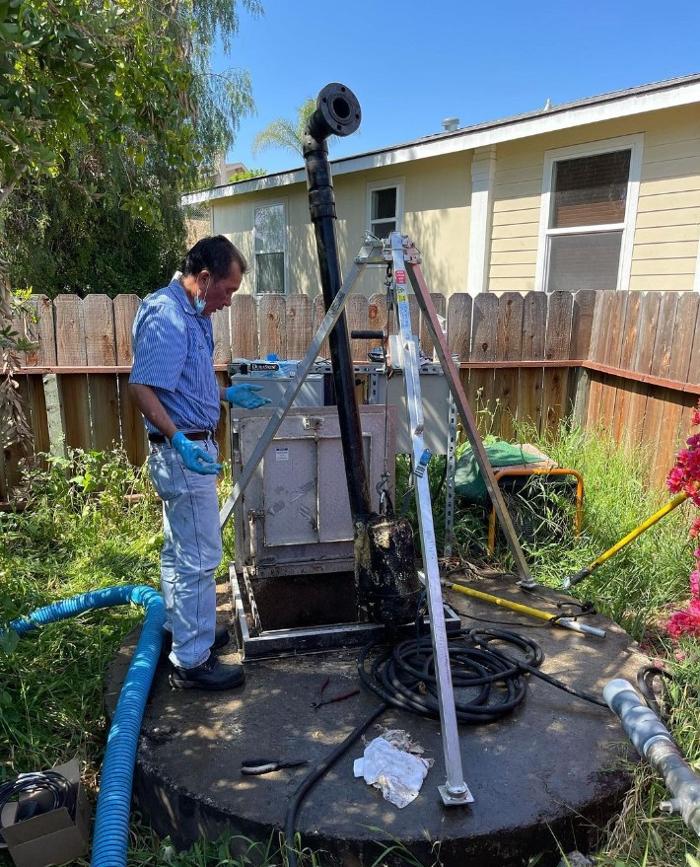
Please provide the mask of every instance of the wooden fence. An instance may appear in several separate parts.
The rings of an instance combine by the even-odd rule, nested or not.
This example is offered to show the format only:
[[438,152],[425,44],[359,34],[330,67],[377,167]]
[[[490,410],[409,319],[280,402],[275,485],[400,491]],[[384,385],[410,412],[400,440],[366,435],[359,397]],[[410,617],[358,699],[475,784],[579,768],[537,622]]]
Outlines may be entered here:
[[[654,446],[654,481],[658,483],[670,465],[680,437],[687,433],[690,411],[700,393],[700,340],[698,293],[628,293],[583,291],[576,292],[520,293],[432,296],[439,314],[446,317],[448,343],[459,358],[464,386],[483,428],[508,439],[513,433],[513,419],[527,420],[539,429],[555,427],[572,409],[584,426],[605,426],[623,443],[647,442]],[[36,451],[62,453],[66,446],[102,450],[119,443],[135,465],[144,462],[148,448],[141,419],[129,398],[127,383],[132,359],[130,333],[139,300],[135,295],[85,297],[63,295],[53,301],[35,295],[36,323],[16,323],[38,345],[24,360],[18,379],[34,433]],[[223,383],[231,357],[254,358],[273,352],[282,358],[302,358],[323,313],[322,298],[234,295],[231,307],[212,316],[215,338],[215,366]],[[350,296],[347,307],[348,327],[380,329],[387,325],[385,297]],[[0,499],[5,499],[18,477],[19,450],[9,448],[0,458]],[[434,347],[416,304],[412,303],[413,326],[427,355]],[[365,361],[372,341],[354,340],[354,359]],[[227,419],[223,413],[218,437],[225,457],[229,449]]]

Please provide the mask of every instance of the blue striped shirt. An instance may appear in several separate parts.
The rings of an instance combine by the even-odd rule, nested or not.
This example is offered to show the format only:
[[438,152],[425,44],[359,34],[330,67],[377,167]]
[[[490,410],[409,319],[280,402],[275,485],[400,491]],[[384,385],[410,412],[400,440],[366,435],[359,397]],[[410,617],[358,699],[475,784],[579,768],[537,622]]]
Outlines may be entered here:
[[[218,424],[220,412],[220,392],[213,365],[214,346],[211,320],[196,313],[189,297],[179,281],[174,278],[169,285],[147,296],[140,306],[135,318],[132,332],[134,360],[129,381],[136,384],[143,384],[152,388],[177,428],[184,431],[214,430]],[[145,419],[147,431],[158,432],[157,428]]]

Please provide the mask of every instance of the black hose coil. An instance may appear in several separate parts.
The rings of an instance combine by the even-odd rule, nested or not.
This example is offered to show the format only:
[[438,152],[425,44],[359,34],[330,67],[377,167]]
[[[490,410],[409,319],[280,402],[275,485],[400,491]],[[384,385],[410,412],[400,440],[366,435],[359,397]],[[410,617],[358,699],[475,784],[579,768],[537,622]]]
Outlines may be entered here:
[[[532,674],[580,698],[604,706],[596,697],[574,689],[539,671],[544,655],[540,646],[529,638],[507,630],[475,628],[458,632],[448,638],[450,665],[458,722],[479,725],[496,720],[511,712],[524,700],[527,690],[526,673]],[[433,718],[439,718],[437,684],[431,638],[427,635],[404,641],[369,660],[374,647],[364,647],[358,658],[358,673],[364,685],[389,705]],[[505,645],[511,653],[506,653],[494,644]]]

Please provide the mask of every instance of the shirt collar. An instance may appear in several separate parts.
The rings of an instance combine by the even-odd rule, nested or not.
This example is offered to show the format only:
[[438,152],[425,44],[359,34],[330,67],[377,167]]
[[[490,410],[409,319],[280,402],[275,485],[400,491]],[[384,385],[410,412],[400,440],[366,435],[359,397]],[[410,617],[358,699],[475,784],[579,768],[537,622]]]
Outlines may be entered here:
[[196,312],[189,296],[183,286],[181,282],[182,273],[177,270],[174,274],[168,287],[172,292],[175,298],[179,301],[181,306],[185,312],[191,315],[196,315]]

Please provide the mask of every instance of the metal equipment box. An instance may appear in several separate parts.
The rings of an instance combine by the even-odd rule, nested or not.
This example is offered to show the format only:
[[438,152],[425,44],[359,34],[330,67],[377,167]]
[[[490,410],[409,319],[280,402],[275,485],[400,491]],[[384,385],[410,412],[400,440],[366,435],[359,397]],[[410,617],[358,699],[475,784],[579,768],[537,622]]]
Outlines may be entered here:
[[[384,636],[384,625],[359,622],[354,570],[354,539],[337,411],[337,407],[291,407],[234,511],[237,560],[229,567],[236,633],[245,658],[259,658],[358,646]],[[365,406],[360,409],[364,449],[373,510],[379,507],[379,488],[383,483],[393,500],[395,455],[394,440],[395,407]],[[234,481],[238,477],[265,429],[270,414],[263,409],[249,411],[232,408],[232,448]],[[449,632],[460,628],[460,617],[446,605],[445,614]],[[404,628],[413,635],[415,623]]]
[[[354,570],[353,533],[337,408],[320,406],[290,409],[235,509],[236,566],[254,565],[257,578]],[[373,510],[379,508],[378,486],[386,472],[387,493],[393,497],[395,451],[393,427],[395,410],[365,406],[360,409],[364,449]],[[261,437],[270,415],[264,408],[248,411],[233,407],[231,421],[233,478],[237,479]]]
[[[439,365],[427,364],[420,368],[420,385],[424,418],[424,433],[425,445],[434,454],[447,454],[451,435],[456,425],[456,413],[448,382]],[[394,369],[390,378],[383,374],[377,377],[376,395],[371,395],[371,403],[381,405],[385,402],[388,389],[388,404],[397,408],[396,445],[396,452],[410,454],[413,450],[403,378],[403,372],[399,369]]]
[[[260,395],[271,400],[273,405],[279,404],[299,362],[292,361],[272,362],[265,360],[256,360],[236,359],[228,365],[231,384],[248,384],[261,387]],[[324,406],[324,374],[310,372],[306,377],[293,404],[293,407]]]

